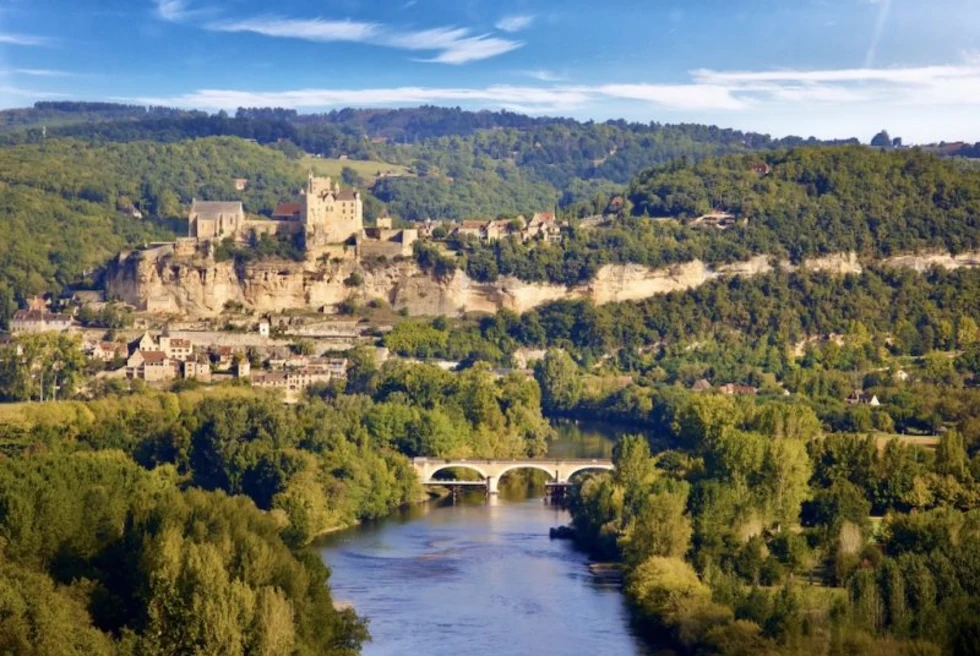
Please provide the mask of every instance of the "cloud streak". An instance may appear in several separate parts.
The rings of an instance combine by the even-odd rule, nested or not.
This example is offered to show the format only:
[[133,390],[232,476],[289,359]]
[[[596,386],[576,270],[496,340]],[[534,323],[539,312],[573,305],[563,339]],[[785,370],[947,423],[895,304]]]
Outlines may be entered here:
[[562,82],[568,80],[568,75],[545,69],[534,69],[530,70],[521,71],[522,74],[533,79],[544,82]]
[[29,46],[46,46],[51,44],[51,39],[44,37],[32,35],[9,33],[0,33],[0,45]]
[[980,62],[973,60],[957,65],[879,69],[870,68],[800,71],[693,71],[689,83],[676,84],[636,83],[612,83],[596,85],[494,85],[486,87],[434,87],[412,86],[358,89],[303,89],[283,91],[263,91],[204,89],[177,97],[136,99],[153,104],[225,109],[247,106],[283,106],[301,109],[352,106],[390,106],[435,103],[461,103],[483,107],[518,108],[533,113],[567,113],[615,102],[635,103],[667,111],[688,112],[725,112],[734,115],[778,109],[808,112],[823,112],[850,108],[876,108],[883,118],[900,107],[980,106]]
[[45,69],[30,69],[21,68],[2,71],[3,73],[33,77],[69,77],[73,75],[65,71]]
[[533,23],[536,17],[533,15],[511,15],[501,18],[494,26],[499,30],[510,33],[518,32],[529,28]]
[[297,39],[318,42],[351,42],[418,52],[435,52],[434,56],[419,61],[449,64],[461,64],[491,58],[522,47],[523,43],[486,34],[474,34],[467,28],[443,27],[414,31],[399,30],[380,23],[360,22],[347,20],[307,19],[297,19],[268,16],[241,20],[213,22],[205,26],[208,30],[224,32],[247,32],[271,37]]

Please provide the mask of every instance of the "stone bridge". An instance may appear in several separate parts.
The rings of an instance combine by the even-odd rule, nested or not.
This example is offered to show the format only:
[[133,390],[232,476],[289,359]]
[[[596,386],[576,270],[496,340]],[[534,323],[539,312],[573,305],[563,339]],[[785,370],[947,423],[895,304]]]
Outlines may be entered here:
[[571,477],[580,472],[591,470],[614,470],[612,459],[541,459],[495,460],[464,459],[450,460],[422,458],[414,458],[413,463],[423,485],[445,485],[447,481],[436,480],[432,476],[443,470],[453,468],[467,469],[475,472],[482,477],[482,481],[469,483],[472,485],[485,486],[490,494],[497,494],[499,481],[504,474],[514,469],[535,469],[546,472],[553,478],[552,484],[567,485]]

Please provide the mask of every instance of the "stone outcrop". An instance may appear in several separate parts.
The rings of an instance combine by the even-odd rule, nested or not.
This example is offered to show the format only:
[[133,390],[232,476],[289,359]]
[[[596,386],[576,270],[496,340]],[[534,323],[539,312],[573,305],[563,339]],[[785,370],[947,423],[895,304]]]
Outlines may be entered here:
[[[448,279],[437,279],[420,270],[414,262],[403,261],[366,269],[352,261],[321,264],[277,261],[242,265],[201,257],[190,258],[177,256],[171,248],[121,254],[110,266],[107,279],[107,297],[118,298],[145,312],[208,318],[220,314],[228,305],[238,305],[261,313],[329,309],[350,298],[363,302],[378,298],[413,315],[455,315],[464,312],[495,312],[504,308],[521,313],[550,302],[565,299],[589,299],[598,304],[645,299],[659,294],[692,289],[718,277],[753,276],[772,271],[773,264],[768,256],[758,256],[746,261],[712,267],[698,260],[657,269],[635,264],[608,265],[601,268],[593,280],[573,287],[544,283],[530,283],[506,276],[492,283],[479,283],[458,270]],[[916,255],[901,255],[882,261],[883,265],[905,267],[923,271],[934,265],[950,268],[980,265],[980,253],[951,254],[927,253]],[[801,267],[839,274],[861,273],[862,265],[855,253],[842,253],[805,261]],[[779,264],[786,269],[798,268],[785,263]],[[361,280],[350,278],[356,270]]]

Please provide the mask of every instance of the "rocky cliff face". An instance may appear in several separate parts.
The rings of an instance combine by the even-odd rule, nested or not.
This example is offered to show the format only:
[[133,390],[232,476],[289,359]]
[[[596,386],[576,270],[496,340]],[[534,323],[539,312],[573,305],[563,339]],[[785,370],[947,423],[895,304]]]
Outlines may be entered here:
[[[590,299],[598,304],[642,299],[657,295],[694,288],[718,277],[753,276],[773,270],[769,257],[760,255],[748,261],[714,267],[695,261],[658,269],[633,264],[609,265],[602,267],[593,281],[572,287],[541,283],[530,283],[506,277],[492,283],[478,283],[459,270],[451,279],[437,280],[422,271],[412,262],[397,262],[381,268],[363,269],[352,261],[321,266],[292,262],[264,262],[239,267],[233,262],[217,262],[209,258],[182,258],[162,249],[120,255],[110,268],[106,292],[146,312],[180,314],[191,317],[208,317],[220,314],[228,304],[238,304],[264,314],[297,309],[317,309],[333,306],[351,297],[361,301],[380,298],[412,315],[453,315],[471,311],[492,313],[505,308],[520,313],[560,299]],[[936,265],[951,268],[980,265],[980,253],[950,254],[931,253],[891,257],[883,263],[922,271]],[[838,274],[859,273],[863,268],[855,253],[842,253],[808,261],[801,266]],[[349,286],[345,281],[357,270],[364,280],[358,286]],[[795,268],[784,262],[783,268]]]

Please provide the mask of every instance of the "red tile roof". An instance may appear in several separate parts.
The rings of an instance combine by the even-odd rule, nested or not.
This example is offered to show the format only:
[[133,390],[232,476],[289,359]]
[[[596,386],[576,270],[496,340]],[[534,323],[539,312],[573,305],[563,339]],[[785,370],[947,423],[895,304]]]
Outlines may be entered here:
[[145,364],[163,364],[167,361],[167,357],[164,352],[156,351],[142,351],[142,357]]
[[302,210],[302,205],[299,203],[291,203],[280,203],[276,208],[273,214],[273,218],[291,218],[301,214]]

